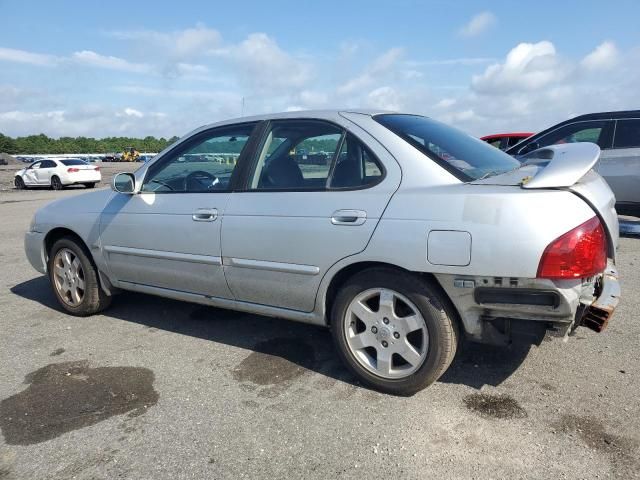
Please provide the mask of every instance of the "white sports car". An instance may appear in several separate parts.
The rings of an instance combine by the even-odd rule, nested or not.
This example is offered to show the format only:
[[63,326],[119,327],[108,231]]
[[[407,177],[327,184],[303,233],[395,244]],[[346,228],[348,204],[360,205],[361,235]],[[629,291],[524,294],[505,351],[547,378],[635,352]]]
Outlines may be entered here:
[[29,187],[48,186],[56,190],[60,190],[65,186],[76,184],[83,184],[88,188],[92,188],[101,181],[101,177],[100,168],[89,164],[83,160],[75,159],[45,159],[34,162],[27,167],[20,170],[15,174],[14,181],[15,187],[19,189],[24,189]]
[[34,268],[48,275],[59,303],[70,314],[84,316],[103,311],[121,289],[327,326],[332,330],[338,354],[363,383],[386,392],[409,395],[436,381],[450,365],[460,339],[506,345],[521,335],[538,337],[549,329],[563,335],[582,325],[600,332],[606,326],[621,295],[615,266],[618,226],[612,191],[593,169],[601,150],[593,143],[551,146],[531,153],[524,165],[484,142],[423,116],[358,111],[289,112],[234,120],[199,128],[162,152],[134,173],[119,173],[111,188],[57,201],[37,211],[25,239],[26,254]]

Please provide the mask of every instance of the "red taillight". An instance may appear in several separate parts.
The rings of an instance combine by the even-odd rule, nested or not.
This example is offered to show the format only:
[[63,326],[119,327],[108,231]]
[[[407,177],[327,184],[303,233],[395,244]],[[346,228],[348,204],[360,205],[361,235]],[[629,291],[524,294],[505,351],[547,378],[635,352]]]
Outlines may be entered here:
[[79,172],[79,169],[77,168],[68,168],[67,171],[68,173],[72,173]]
[[583,278],[593,276],[601,272],[606,268],[607,260],[607,242],[604,229],[598,217],[594,217],[561,236],[549,244],[545,250],[540,261],[537,274],[538,278],[556,279]]

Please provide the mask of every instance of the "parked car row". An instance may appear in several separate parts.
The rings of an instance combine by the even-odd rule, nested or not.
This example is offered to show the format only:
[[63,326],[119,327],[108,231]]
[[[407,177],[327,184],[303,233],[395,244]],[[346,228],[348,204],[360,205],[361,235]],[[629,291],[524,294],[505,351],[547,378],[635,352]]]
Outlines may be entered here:
[[[511,134],[486,136],[481,138],[520,160],[525,160],[529,153],[547,146],[580,142],[592,142],[599,146],[601,151],[599,159],[594,168],[608,183],[616,198],[616,208],[620,214],[640,216],[640,110],[627,111],[606,112],[583,115],[565,121],[544,130],[534,135],[530,135],[505,149],[504,139]],[[500,145],[494,144],[493,139],[500,138]]]

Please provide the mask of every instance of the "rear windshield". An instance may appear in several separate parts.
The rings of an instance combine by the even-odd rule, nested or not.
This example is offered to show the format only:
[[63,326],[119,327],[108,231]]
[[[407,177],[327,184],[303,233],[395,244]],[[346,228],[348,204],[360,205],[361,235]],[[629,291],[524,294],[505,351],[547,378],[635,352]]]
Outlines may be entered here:
[[77,159],[70,159],[68,160],[61,160],[61,163],[66,166],[73,166],[86,165],[88,164],[84,161]]
[[503,173],[512,170],[521,166],[520,162],[496,148],[459,130],[428,118],[416,115],[396,114],[382,114],[374,117],[375,120],[399,136],[463,181],[471,181]]

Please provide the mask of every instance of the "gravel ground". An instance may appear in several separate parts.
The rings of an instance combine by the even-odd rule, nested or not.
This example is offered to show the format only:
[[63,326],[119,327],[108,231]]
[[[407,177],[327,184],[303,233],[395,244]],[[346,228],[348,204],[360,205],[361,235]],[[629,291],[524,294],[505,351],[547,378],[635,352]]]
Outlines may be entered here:
[[[60,191],[0,192],[0,266],[0,479],[317,478],[640,478],[640,327],[637,314],[640,309],[640,238],[623,238],[618,252],[624,297],[607,331],[599,335],[581,328],[569,342],[547,341],[527,351],[472,346],[465,348],[439,383],[410,398],[396,398],[361,388],[338,362],[328,332],[321,328],[128,293],[120,295],[105,314],[87,318],[74,318],[60,312],[46,279],[31,269],[23,254],[22,237],[34,211],[51,199],[82,193],[82,188]],[[121,170],[123,165],[108,165],[106,171]],[[0,172],[0,184],[6,187],[6,172]]]

